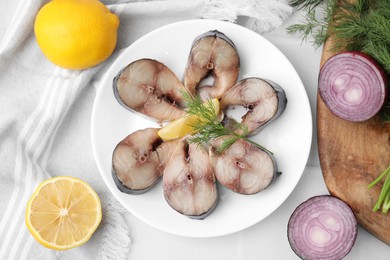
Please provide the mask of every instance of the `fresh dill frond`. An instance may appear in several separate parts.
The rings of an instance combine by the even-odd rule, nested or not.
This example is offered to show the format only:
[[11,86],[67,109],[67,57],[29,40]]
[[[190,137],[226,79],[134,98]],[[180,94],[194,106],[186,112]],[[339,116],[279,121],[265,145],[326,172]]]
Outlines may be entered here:
[[390,72],[390,46],[388,43],[387,45],[382,42],[376,41],[368,41],[365,46],[364,45],[363,51],[370,55],[380,63],[381,63],[386,71]]
[[382,107],[382,108],[379,112],[379,116],[382,123],[382,124],[386,124],[390,122],[390,104],[387,104]]
[[247,136],[249,132],[248,128],[244,125],[234,121],[234,126],[230,128],[225,127],[218,119],[213,102],[210,99],[205,105],[198,96],[193,97],[190,93],[183,91],[182,94],[186,102],[187,108],[187,113],[191,115],[196,115],[198,119],[191,126],[194,130],[195,134],[189,138],[190,143],[203,144],[208,144],[213,139],[224,136],[228,136],[220,146],[217,152],[221,153],[230,147],[233,143],[239,139],[243,139],[262,149],[271,153],[270,151],[253,141],[249,140]]
[[237,136],[232,136],[228,138],[224,140],[224,141],[217,150],[216,152],[219,154],[223,153],[223,151],[227,150],[232,145],[239,139]]
[[190,141],[200,144],[203,143],[207,143],[211,140],[218,137],[228,135],[231,133],[228,129],[224,127],[219,123],[215,123],[215,122],[210,124],[206,122],[202,121],[199,120],[197,124],[191,126],[195,129],[195,132],[198,132],[190,138]]
[[[313,46],[317,48],[322,45],[331,34],[334,38],[334,42],[333,51],[339,51],[343,50],[352,51],[361,51],[366,53],[378,61],[384,68],[389,75],[390,73],[390,7],[389,0],[357,0],[353,2],[346,0],[326,0],[322,1],[316,0],[293,0],[294,4],[289,3],[294,6],[299,3],[299,6],[307,11],[304,20],[301,24],[296,24],[292,25],[287,28],[287,33],[292,34],[299,34],[303,41],[307,41],[311,36]],[[323,14],[317,15],[316,10],[321,10]]]
[[201,100],[198,96],[194,97],[188,92],[186,91],[182,91],[182,94],[186,102],[187,109],[187,113],[190,114],[196,115],[203,118],[205,122],[211,122],[215,120],[216,116],[214,106],[210,100],[208,102],[208,107],[204,106],[202,101]]
[[381,16],[377,13],[370,13],[363,22],[363,26],[367,26],[367,38],[363,47],[362,50],[363,51],[370,55],[380,63],[384,68],[390,75],[390,13],[388,17]]
[[292,35],[299,34],[300,38],[302,38],[303,41],[307,41],[307,38],[311,35],[313,35],[313,39],[318,34],[314,33],[315,28],[320,27],[319,25],[319,21],[317,19],[315,14],[315,10],[310,10],[307,14],[304,22],[300,24],[296,24],[292,25],[287,28],[287,33]]
[[[288,26],[286,30],[288,34],[293,35],[298,34],[302,41],[308,42],[310,38],[311,44],[316,48],[318,48],[326,41],[329,36],[328,30],[328,26],[333,16],[333,12],[336,1],[334,0],[324,2],[323,0],[319,1],[319,0],[314,1],[312,0],[301,0],[298,2],[303,2],[299,9],[304,9],[302,10],[308,11],[301,22],[302,23],[295,24]],[[318,8],[314,8],[318,6]]]

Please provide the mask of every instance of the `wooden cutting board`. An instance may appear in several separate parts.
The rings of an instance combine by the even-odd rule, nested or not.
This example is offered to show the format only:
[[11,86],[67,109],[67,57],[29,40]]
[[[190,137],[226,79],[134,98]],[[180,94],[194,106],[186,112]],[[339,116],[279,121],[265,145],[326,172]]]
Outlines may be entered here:
[[[351,207],[356,217],[359,224],[368,231],[390,246],[390,211],[387,215],[380,212],[373,212],[372,209],[378,198],[383,181],[379,183],[374,187],[369,190],[367,187],[372,181],[378,177],[380,173],[390,165],[390,124],[382,124],[378,117],[359,123],[349,122],[339,118],[333,114],[325,105],[318,93],[317,102],[317,128],[318,144],[320,163],[325,183],[330,193],[344,201]],[[330,51],[332,44],[332,39],[329,39],[324,46],[320,67],[335,53]]]

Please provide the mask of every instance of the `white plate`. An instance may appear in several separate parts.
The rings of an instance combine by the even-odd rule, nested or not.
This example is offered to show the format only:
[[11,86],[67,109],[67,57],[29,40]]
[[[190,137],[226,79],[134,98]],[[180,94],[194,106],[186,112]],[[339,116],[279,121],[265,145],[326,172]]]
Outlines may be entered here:
[[[113,195],[134,215],[155,228],[174,234],[191,237],[211,237],[225,235],[245,229],[264,219],[280,206],[291,193],[301,177],[309,155],[312,136],[312,123],[310,107],[305,89],[296,71],[284,55],[267,40],[258,34],[241,26],[225,22],[205,20],[190,20],[164,26],[142,37],[126,49],[117,59],[106,73],[99,88],[93,108],[91,126],[93,151],[100,173]],[[253,139],[273,152],[282,173],[267,189],[257,194],[248,196],[237,194],[219,186],[219,204],[213,213],[203,220],[190,219],[174,211],[166,202],[163,195],[161,181],[146,193],[139,195],[131,195],[120,192],[113,181],[111,173],[111,155],[117,143],[130,133],[142,128],[151,127],[158,127],[158,125],[121,107],[114,97],[112,83],[113,79],[121,69],[133,61],[142,58],[152,58],[161,61],[182,78],[187,59],[193,40],[200,34],[215,29],[221,31],[234,42],[240,55],[241,69],[239,79],[251,76],[256,76],[274,81],[284,88],[288,101],[285,112],[275,121],[269,125]]]

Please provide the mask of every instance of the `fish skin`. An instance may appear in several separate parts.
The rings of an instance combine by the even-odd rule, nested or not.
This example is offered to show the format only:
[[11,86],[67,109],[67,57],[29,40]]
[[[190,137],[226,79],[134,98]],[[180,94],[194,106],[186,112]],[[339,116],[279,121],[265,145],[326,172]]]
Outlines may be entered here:
[[169,205],[175,210],[180,213],[191,218],[198,219],[203,219],[209,215],[215,208],[218,202],[218,192],[215,177],[209,159],[207,151],[201,146],[188,142],[187,138],[182,138],[166,166],[163,175],[163,188],[164,196]]
[[[242,116],[241,124],[245,125],[248,129],[248,136],[252,136],[258,133],[267,125],[279,117],[285,110],[287,103],[286,95],[283,89],[274,82],[254,77],[250,77],[241,80],[236,84],[221,98],[220,103],[221,110],[225,110],[227,107],[237,105],[245,107],[248,111],[247,113]],[[226,127],[230,128],[236,125],[235,120],[226,116],[224,117],[223,123]],[[239,134],[243,134],[242,129],[230,129],[235,131]]]
[[232,136],[222,136],[211,141],[209,151],[210,160],[214,170],[215,175],[219,183],[237,193],[248,195],[257,193],[268,187],[279,173],[278,172],[276,161],[272,154],[264,149],[262,149],[243,139],[238,139],[228,148],[221,153],[217,152],[224,141],[225,141]]
[[162,63],[156,60],[144,58],[132,62],[119,72],[113,81],[113,89],[115,97],[122,106],[131,111],[144,116],[154,121],[160,122],[171,121],[179,118],[187,114],[184,110],[185,104],[185,100],[181,92],[186,90],[183,85],[174,73],[166,66]]
[[[216,30],[212,30],[198,36],[193,42],[186,67],[184,77],[184,85],[189,92],[194,95],[199,94],[202,100],[217,98],[219,99],[228,89],[234,85],[238,78],[240,66],[240,59],[236,48],[233,42],[224,34]],[[209,75],[213,75],[214,81],[213,86],[199,86],[199,83]]]
[[112,176],[119,190],[126,193],[133,194],[141,194],[149,190],[158,182],[169,159],[174,149],[176,148],[178,141],[174,140],[173,141],[163,142],[158,135],[159,128],[146,128],[132,133],[119,142],[113,152],[112,159]]

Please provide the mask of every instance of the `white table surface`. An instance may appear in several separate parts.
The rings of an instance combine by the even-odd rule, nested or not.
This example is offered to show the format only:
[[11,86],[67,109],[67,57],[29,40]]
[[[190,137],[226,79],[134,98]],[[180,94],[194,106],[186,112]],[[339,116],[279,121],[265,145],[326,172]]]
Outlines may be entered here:
[[[321,52],[321,48],[316,50],[309,44],[303,43],[296,37],[286,35],[285,27],[300,20],[302,13],[297,13],[287,21],[285,25],[278,29],[263,35],[279,48],[287,57],[295,67],[305,86],[310,101],[313,118],[313,140],[311,152],[307,166],[298,185],[286,201],[272,214],[264,220],[245,230],[227,236],[211,238],[189,238],[172,235],[158,230],[144,223],[132,215],[128,214],[128,223],[131,229],[132,248],[128,258],[133,260],[156,259],[184,259],[188,260],[209,259],[222,259],[226,260],[233,259],[239,260],[264,259],[270,260],[275,259],[299,259],[290,248],[287,237],[287,222],[294,209],[302,202],[315,195],[328,194],[323,180],[318,158],[316,136],[316,107],[317,81]],[[355,245],[345,259],[352,259],[356,260],[371,259],[379,260],[390,259],[390,247],[359,227],[357,239]],[[0,15],[7,17],[12,17],[14,8],[19,1],[6,1],[0,10]],[[0,28],[0,35],[2,35],[7,25],[2,24]]]
[[[233,259],[238,260],[265,259],[269,260],[276,259],[299,259],[290,248],[287,237],[287,224],[290,216],[295,208],[302,202],[315,195],[329,194],[324,183],[318,159],[316,135],[316,112],[317,80],[322,48],[316,50],[308,43],[303,42],[296,37],[286,35],[285,26],[301,21],[302,13],[296,13],[281,27],[269,33],[262,34],[281,50],[295,67],[305,86],[310,102],[313,118],[313,142],[307,166],[296,188],[285,202],[272,214],[264,220],[245,230],[226,236],[211,238],[188,238],[169,234],[149,226],[133,216],[129,215],[128,222],[132,231],[133,245],[128,259],[136,260],[151,259],[185,259],[189,260],[208,259],[222,259],[226,260]],[[359,227],[357,240],[351,251],[344,259],[362,260],[367,259],[381,260],[390,259],[390,247],[363,229]]]

